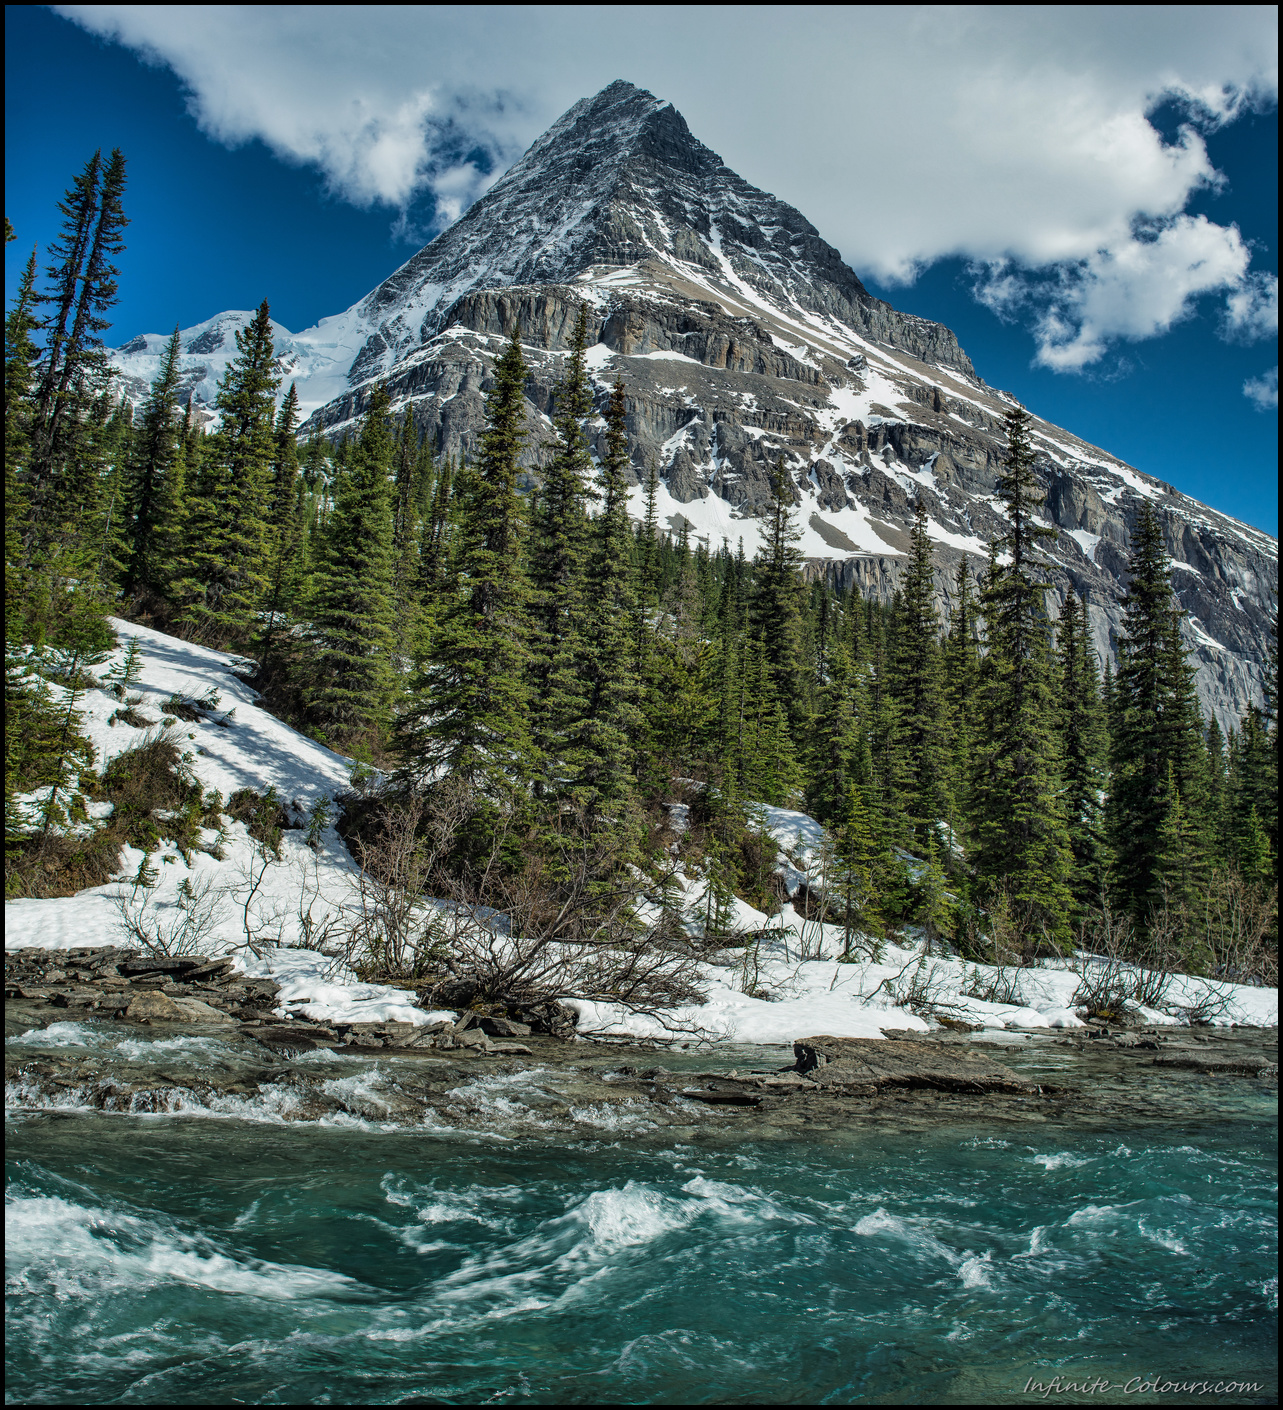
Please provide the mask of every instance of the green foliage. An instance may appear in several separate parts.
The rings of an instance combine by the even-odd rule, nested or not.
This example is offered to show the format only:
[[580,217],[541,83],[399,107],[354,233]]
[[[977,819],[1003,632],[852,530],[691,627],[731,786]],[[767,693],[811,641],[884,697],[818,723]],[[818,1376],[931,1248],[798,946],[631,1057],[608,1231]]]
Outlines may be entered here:
[[1076,919],[1097,903],[1104,880],[1104,850],[1100,799],[1106,785],[1105,766],[1106,744],[1096,662],[1089,640],[1085,606],[1070,589],[1057,628],[1057,654],[1061,745],[1063,757],[1064,807],[1070,845],[1075,860],[1073,885]]
[[[1037,524],[1034,513],[1042,498],[1033,469],[1027,413],[1016,407],[1007,416],[1008,456],[997,487],[1010,529],[993,547],[982,590],[987,649],[982,661],[977,696],[977,733],[970,781],[969,858],[985,891],[1005,886],[1016,905],[1028,909],[1056,942],[1068,940],[1071,899],[1069,887],[1073,862],[1064,812],[1061,774],[1062,760],[1057,721],[1058,698],[1044,594],[1047,585],[1039,579],[1038,541],[1055,533]],[[997,550],[1005,549],[1009,561],[1000,565]]]
[[925,504],[917,501],[911,551],[903,585],[893,666],[893,692],[899,705],[894,748],[898,753],[903,802],[915,846],[930,847],[936,822],[952,813],[948,780],[949,742],[939,622],[935,607],[934,565]]
[[305,696],[310,719],[329,739],[349,742],[378,733],[389,721],[394,685],[392,653],[395,640],[393,617],[392,509],[388,479],[394,447],[387,390],[381,385],[373,390],[349,465],[338,481],[335,507],[326,532],[323,553],[314,578],[310,611],[313,649],[308,664],[308,682]]
[[133,437],[121,517],[130,527],[129,563],[124,574],[123,593],[129,598],[141,590],[156,590],[162,585],[161,535],[164,516],[175,495],[173,483],[181,448],[181,426],[178,419],[179,356],[181,351],[179,331],[176,326],[163,355],[160,371],[139,414],[138,425]]
[[203,446],[200,466],[195,475],[186,467],[187,497],[185,534],[177,565],[177,590],[187,628],[200,639],[228,643],[246,639],[267,588],[269,523],[275,443],[275,395],[279,385],[269,309],[265,299],[249,325],[235,333],[238,356],[230,362],[220,384],[216,405],[222,416],[220,430]]
[[411,706],[401,723],[400,748],[410,774],[423,779],[449,773],[498,803],[524,788],[535,769],[529,722],[530,706],[526,674],[530,629],[528,583],[522,569],[524,514],[517,492],[519,457],[525,438],[524,383],[527,374],[516,329],[496,369],[479,463],[461,482],[453,589],[439,597],[440,623],[433,635],[425,668],[413,682]]
[[580,305],[562,378],[555,392],[553,456],[545,472],[533,518],[530,558],[532,653],[529,677],[533,736],[539,762],[536,786],[539,797],[580,801],[585,791],[580,776],[584,766],[579,728],[588,708],[588,687],[578,670],[587,623],[585,572],[589,534],[587,507],[591,466],[584,423],[593,410],[586,369],[587,309]]
[[1180,611],[1174,603],[1160,522],[1148,503],[1140,511],[1133,538],[1118,675],[1115,682],[1107,825],[1111,847],[1111,878],[1114,894],[1139,927],[1164,903],[1164,888],[1179,874],[1182,888],[1194,884],[1193,873],[1203,873],[1208,827],[1208,762],[1192,677],[1179,636]]

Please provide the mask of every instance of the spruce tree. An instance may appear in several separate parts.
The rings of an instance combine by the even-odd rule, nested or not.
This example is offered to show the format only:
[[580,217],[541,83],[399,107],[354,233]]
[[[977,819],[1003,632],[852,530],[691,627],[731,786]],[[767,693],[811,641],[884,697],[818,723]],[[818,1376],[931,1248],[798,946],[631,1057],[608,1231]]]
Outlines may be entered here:
[[223,423],[204,451],[201,484],[205,502],[191,518],[182,572],[189,591],[184,616],[199,637],[216,640],[237,639],[247,634],[267,588],[267,555],[273,464],[276,456],[275,395],[279,385],[268,304],[264,300],[251,323],[235,333],[238,355],[227,367],[216,401]]
[[951,808],[948,821],[955,834],[959,833],[969,809],[969,778],[975,731],[975,700],[979,671],[979,645],[976,627],[976,613],[969,562],[964,553],[958,566],[955,578],[955,596],[944,651],[944,687],[950,747],[949,772]]
[[903,799],[915,844],[924,850],[930,844],[936,823],[949,816],[948,761],[948,727],[939,636],[940,626],[934,603],[934,563],[925,504],[917,501],[909,561],[902,590],[894,666],[894,690],[899,703],[900,755],[903,762]]
[[575,796],[583,760],[579,758],[578,729],[588,710],[588,684],[579,675],[586,621],[585,577],[588,537],[587,502],[591,464],[584,424],[593,409],[586,367],[587,309],[580,305],[563,374],[555,393],[553,456],[546,469],[534,516],[530,556],[531,614],[534,625],[530,676],[533,734],[543,773],[536,786],[541,796],[587,801]]
[[24,604],[12,627],[32,639],[80,620],[90,602],[102,620],[112,587],[101,580],[99,569],[119,556],[103,550],[108,546],[103,507],[103,482],[116,472],[119,420],[113,418],[114,401],[108,394],[110,374],[100,335],[110,325],[105,315],[118,299],[113,259],[123,250],[125,162],[117,150],[105,166],[97,152],[60,204],[64,219],[60,237],[50,248],[49,291],[33,298],[51,310],[37,325],[28,303],[21,320],[28,335],[38,327],[46,334],[35,366],[27,362],[31,390],[21,417],[23,437],[20,464],[14,467],[15,517],[6,524],[18,553],[13,591]]
[[97,151],[59,204],[64,216],[62,235],[49,250],[53,261],[46,272],[53,290],[41,298],[52,310],[44,323],[47,335],[36,398],[31,467],[31,488],[41,500],[75,455],[85,405],[104,390],[108,372],[100,334],[110,325],[104,314],[117,302],[116,267],[111,261],[123,251],[125,160],[117,148],[104,167]]
[[261,665],[266,669],[276,640],[294,604],[302,569],[301,552],[305,528],[301,490],[300,465],[296,435],[299,416],[299,403],[295,383],[291,384],[277,415],[274,433],[274,448],[267,538],[265,612]]
[[32,393],[36,372],[37,349],[32,336],[37,329],[36,251],[32,250],[5,325],[5,640],[16,643],[23,637],[21,622],[24,600],[23,539],[27,524],[28,507],[25,486],[30,453],[33,412]]
[[397,655],[410,656],[417,637],[419,609],[418,556],[419,507],[421,486],[420,439],[414,414],[407,409],[400,426],[396,450],[395,496],[393,530],[393,593],[396,610]]
[[1170,866],[1161,859],[1173,836],[1167,813],[1181,800],[1183,846],[1193,849],[1200,867],[1206,835],[1206,760],[1192,677],[1179,636],[1180,613],[1174,604],[1160,521],[1150,505],[1144,503],[1137,518],[1129,563],[1129,587],[1124,602],[1124,633],[1119,642],[1119,669],[1114,685],[1114,720],[1111,735],[1111,778],[1106,820],[1111,852],[1111,880],[1119,900],[1141,926],[1160,907]]
[[800,676],[802,557],[797,546],[802,536],[794,520],[795,497],[781,456],[771,477],[771,500],[767,512],[765,537],[756,559],[752,608],[753,632],[762,642],[774,693],[789,719],[790,726],[800,737],[807,724]]
[[349,464],[337,483],[335,507],[327,528],[322,558],[313,585],[310,614],[314,647],[305,694],[309,717],[327,739],[368,749],[388,720],[393,691],[392,508],[388,480],[394,447],[387,390],[381,383],[371,393]]
[[127,494],[130,546],[122,590],[127,599],[144,590],[155,590],[161,579],[157,560],[160,523],[166,478],[173,475],[179,452],[180,431],[177,422],[179,374],[178,361],[181,350],[180,333],[176,326],[163,354],[160,370],[138,415],[129,464]]
[[[970,859],[987,888],[1004,887],[1025,915],[1057,941],[1068,940],[1072,860],[1061,794],[1061,764],[1050,628],[1036,545],[1056,531],[1038,525],[1034,516],[1042,497],[1035,475],[1027,412],[1017,406],[1006,417],[1008,452],[995,492],[1004,505],[1009,527],[992,550],[982,598],[986,627],[986,645],[978,694],[979,731],[971,779]],[[1005,549],[1010,561],[999,563],[997,548]]]
[[487,399],[487,423],[475,472],[462,482],[456,592],[443,601],[441,622],[433,638],[427,666],[413,684],[415,703],[403,721],[398,745],[410,774],[429,780],[448,774],[466,781],[493,805],[512,807],[528,784],[535,765],[528,726],[529,700],[526,673],[529,634],[528,587],[523,566],[523,511],[518,491],[519,459],[526,437],[524,388],[527,372],[516,328],[495,367],[495,383]]
[[579,672],[589,689],[579,734],[580,768],[578,786],[593,819],[621,825],[632,796],[633,746],[643,716],[639,707],[640,685],[634,666],[632,632],[637,614],[633,541],[627,513],[630,457],[627,437],[625,391],[618,379],[605,410],[606,433],[601,472],[603,500],[601,511],[591,526],[591,554],[586,572],[587,606]]
[[1070,588],[1062,610],[1057,631],[1061,741],[1063,757],[1064,808],[1074,863],[1073,889],[1076,911],[1080,914],[1098,903],[1103,879],[1103,846],[1100,798],[1106,784],[1104,736],[1095,657],[1088,639],[1085,606]]

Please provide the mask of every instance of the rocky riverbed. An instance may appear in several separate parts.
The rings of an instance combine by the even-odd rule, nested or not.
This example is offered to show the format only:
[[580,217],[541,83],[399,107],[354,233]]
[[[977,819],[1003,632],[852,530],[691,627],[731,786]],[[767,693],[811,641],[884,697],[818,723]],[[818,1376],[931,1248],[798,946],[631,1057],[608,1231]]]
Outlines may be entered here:
[[609,1130],[683,1130],[757,1139],[866,1124],[904,1129],[968,1121],[1096,1126],[1223,1111],[1277,1081],[1277,1030],[1158,1028],[1027,1034],[938,1032],[873,1039],[809,1036],[788,1047],[641,1048],[570,1041],[508,1017],[464,1013],[455,1022],[319,1024],[276,1015],[274,982],[240,976],[226,960],[163,960],[100,949],[58,952],[19,950],[6,954],[6,1095],[9,1108],[95,1108],[103,1111],[207,1114],[284,1121],[353,1122],[591,1136]]

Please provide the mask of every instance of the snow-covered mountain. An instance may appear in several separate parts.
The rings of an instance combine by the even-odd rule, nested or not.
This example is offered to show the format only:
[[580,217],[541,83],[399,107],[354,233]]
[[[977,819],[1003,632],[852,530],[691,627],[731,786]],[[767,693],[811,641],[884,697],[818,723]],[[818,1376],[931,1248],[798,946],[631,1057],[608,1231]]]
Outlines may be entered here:
[[[1001,420],[1012,399],[983,382],[949,330],[876,300],[800,212],[748,184],[698,141],[671,105],[623,81],[570,108],[468,212],[352,308],[296,335],[280,328],[281,371],[296,383],[309,425],[333,433],[354,422],[379,380],[447,454],[475,451],[495,355],[518,325],[532,371],[527,390],[532,428],[544,427],[576,309],[589,307],[592,373],[600,404],[616,377],[625,382],[636,469],[655,457],[664,481],[663,515],[710,543],[756,547],[771,467],[781,455],[794,476],[810,568],[887,598],[900,580],[915,498],[925,500],[937,549],[939,598],[948,611],[953,570],[963,551],[978,560],[1003,524],[992,493],[1005,446]],[[1098,653],[1110,653],[1117,635],[1131,526],[1142,501],[1152,502],[1163,520],[1203,702],[1228,727],[1259,692],[1270,620],[1277,600],[1277,540],[1194,501],[1050,423],[1035,421],[1038,469],[1048,489],[1046,519],[1062,532],[1051,553],[1055,602],[1072,587],[1086,598]],[[208,403],[248,313],[225,313],[183,334],[185,387]],[[165,339],[147,334],[113,354],[132,396],[144,394]],[[535,434],[528,460],[536,467],[543,455]]]

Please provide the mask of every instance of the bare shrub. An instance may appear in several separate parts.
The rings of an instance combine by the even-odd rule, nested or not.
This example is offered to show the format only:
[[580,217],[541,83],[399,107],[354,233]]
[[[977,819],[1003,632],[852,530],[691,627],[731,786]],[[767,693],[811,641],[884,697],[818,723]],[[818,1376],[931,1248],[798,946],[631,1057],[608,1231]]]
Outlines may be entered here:
[[922,951],[909,959],[895,975],[885,977],[873,990],[860,996],[867,1003],[884,991],[894,1006],[903,1007],[923,1018],[956,1019],[965,1016],[966,1007],[949,997],[953,982],[947,970],[938,960],[928,964],[928,942],[924,940]]
[[949,997],[952,987],[952,982],[946,970],[938,963],[927,964],[926,950],[906,978],[903,969],[890,988],[894,1005],[906,1008],[923,1018],[959,1018],[965,1013],[965,1007]]
[[986,966],[983,972],[979,965],[974,966],[961,992],[966,995],[993,1004],[1021,1006],[1025,1004],[1019,969],[1006,964],[1000,964],[993,966]]
[[1134,953],[1135,963],[1131,971],[1130,998],[1135,1004],[1160,1010],[1166,1006],[1173,980],[1180,967],[1183,948],[1182,942],[1185,929],[1185,917],[1181,910],[1172,906],[1165,891],[1159,904],[1151,910],[1144,936],[1136,946]]
[[1191,1026],[1208,1026],[1230,1015],[1234,1008],[1234,995],[1230,984],[1205,979],[1199,982],[1199,987],[1189,1001],[1179,1005],[1177,1010]]
[[[354,907],[356,918],[346,942],[357,972],[422,984],[427,1002],[449,1007],[529,1010],[561,997],[606,1002],[655,1016],[666,1027],[668,1009],[702,1000],[697,959],[689,952],[688,933],[647,933],[635,915],[640,884],[622,863],[617,843],[593,830],[583,815],[565,814],[556,833],[536,839],[512,836],[513,817],[495,813],[462,782],[449,781],[426,795],[416,794],[383,811],[368,840],[358,837],[351,842],[360,870]],[[489,837],[466,869],[459,866],[455,852],[467,836],[475,837],[481,817]]]
[[350,842],[359,870],[355,903],[356,917],[346,941],[349,960],[359,973],[415,982],[440,969],[445,956],[442,947],[444,919],[432,887],[471,813],[471,798],[465,790],[444,787],[429,801],[417,792],[395,805],[382,807],[370,838],[358,834]]
[[1238,872],[1217,873],[1207,891],[1198,925],[1199,938],[1208,951],[1210,973],[1218,979],[1236,983],[1276,987],[1278,982],[1278,945],[1270,943],[1277,924],[1277,887],[1268,891],[1248,884]]
[[137,887],[131,892],[121,891],[114,899],[120,925],[131,944],[140,948],[148,955],[172,957],[203,953],[223,917],[225,892],[208,877],[195,880],[189,877],[180,884],[175,902],[168,904],[159,902],[152,890],[144,889],[140,898]]
[[71,896],[84,889],[107,884],[120,868],[121,842],[110,828],[96,828],[86,836],[52,831],[7,840],[5,863],[5,894],[8,899],[28,898],[41,899]]
[[1105,1021],[1119,1021],[1125,1017],[1133,997],[1134,987],[1133,965],[1127,956],[1133,945],[1131,922],[1128,918],[1113,911],[1106,896],[1102,896],[1100,908],[1084,918],[1079,927],[1079,951],[1070,966],[1080,979],[1071,1003],[1085,1009],[1087,1017]]

